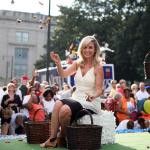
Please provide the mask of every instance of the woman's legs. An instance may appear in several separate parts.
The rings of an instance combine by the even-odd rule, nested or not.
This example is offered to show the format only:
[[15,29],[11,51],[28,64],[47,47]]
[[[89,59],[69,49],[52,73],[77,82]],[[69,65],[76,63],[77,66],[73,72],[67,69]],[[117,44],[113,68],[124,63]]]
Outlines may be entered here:
[[57,135],[60,125],[59,119],[59,115],[60,111],[64,104],[60,101],[58,99],[55,104],[51,118],[51,134],[50,139],[53,138],[55,138]]
[[1,134],[3,135],[7,135],[8,133],[10,124],[6,123],[5,123],[1,125]]
[[59,119],[59,113],[62,106],[64,105],[61,101],[57,100],[55,103],[54,109],[52,113],[51,120],[51,131],[50,135],[51,134],[49,139],[45,142],[39,145],[44,148],[45,147],[55,147],[56,145],[56,139],[55,139],[57,136],[58,131],[60,126]]
[[70,122],[72,113],[70,107],[67,105],[63,105],[60,110],[59,115],[59,120],[61,128],[61,132],[60,136],[62,137],[66,137],[66,126],[70,125]]

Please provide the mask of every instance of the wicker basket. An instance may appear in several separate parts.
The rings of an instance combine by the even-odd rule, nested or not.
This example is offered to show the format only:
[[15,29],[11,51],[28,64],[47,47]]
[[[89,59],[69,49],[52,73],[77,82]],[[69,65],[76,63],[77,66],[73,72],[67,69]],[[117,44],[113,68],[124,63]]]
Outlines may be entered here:
[[144,63],[144,67],[145,79],[150,79],[150,52],[145,56]]
[[90,112],[84,109],[84,110],[81,111],[86,111],[88,115],[89,115],[91,119],[91,123],[90,125],[86,124],[82,125],[77,124],[77,121],[75,121],[75,124],[70,126],[67,126],[67,146],[69,150],[97,150],[101,148],[101,138],[102,130],[102,126],[94,125],[93,124],[93,120],[92,116]]
[[[24,123],[26,135],[27,135],[27,142],[30,144],[37,144],[45,142],[49,137],[50,135],[50,120],[48,118],[44,121],[39,121],[41,122],[33,121],[28,121]],[[34,121],[35,119],[35,117],[38,111],[41,110],[46,111],[43,109],[38,109],[35,113],[33,119]]]

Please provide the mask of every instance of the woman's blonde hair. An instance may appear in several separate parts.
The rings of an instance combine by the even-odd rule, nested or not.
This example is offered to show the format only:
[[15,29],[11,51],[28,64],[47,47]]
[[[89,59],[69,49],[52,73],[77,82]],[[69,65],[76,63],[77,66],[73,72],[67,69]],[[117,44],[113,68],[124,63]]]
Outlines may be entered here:
[[8,83],[7,86],[7,94],[10,87],[13,87],[14,89],[14,93],[16,89],[16,86],[12,83]]
[[79,55],[78,63],[80,64],[84,64],[84,59],[82,53],[82,51],[91,41],[94,45],[95,49],[95,53],[93,61],[94,66],[95,66],[100,63],[101,59],[100,58],[100,46],[98,42],[94,36],[87,36],[83,38],[80,43],[78,49],[78,57]]

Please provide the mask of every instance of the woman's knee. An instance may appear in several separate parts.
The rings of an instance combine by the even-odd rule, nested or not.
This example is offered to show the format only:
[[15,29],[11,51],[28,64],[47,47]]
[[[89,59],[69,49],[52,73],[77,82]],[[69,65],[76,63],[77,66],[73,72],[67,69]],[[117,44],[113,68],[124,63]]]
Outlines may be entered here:
[[63,105],[63,108],[62,106],[59,113],[59,117],[62,118],[70,117],[71,115],[71,110],[69,106],[67,105]]
[[59,100],[58,99],[55,103],[53,112],[54,111],[56,111],[60,110],[63,105],[63,103]]

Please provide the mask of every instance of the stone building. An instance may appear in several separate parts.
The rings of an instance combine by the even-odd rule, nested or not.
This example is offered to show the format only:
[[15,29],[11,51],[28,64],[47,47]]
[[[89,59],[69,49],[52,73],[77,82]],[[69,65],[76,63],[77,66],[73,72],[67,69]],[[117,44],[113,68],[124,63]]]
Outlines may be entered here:
[[[1,81],[5,81],[9,80],[14,77],[19,77],[24,74],[28,74],[30,77],[33,71],[35,62],[40,58],[40,55],[42,55],[47,52],[46,51],[45,45],[47,44],[47,26],[41,26],[42,23],[46,21],[47,17],[46,15],[35,13],[18,12],[14,11],[0,10],[0,77]],[[51,37],[54,33],[54,32],[56,25],[56,18],[52,17],[51,24]]]

